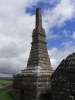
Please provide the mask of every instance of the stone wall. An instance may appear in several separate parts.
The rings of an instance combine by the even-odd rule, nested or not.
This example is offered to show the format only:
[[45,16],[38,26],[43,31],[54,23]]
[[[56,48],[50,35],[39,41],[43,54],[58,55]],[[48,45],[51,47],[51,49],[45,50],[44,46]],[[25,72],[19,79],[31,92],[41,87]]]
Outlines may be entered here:
[[67,57],[67,58],[62,61],[55,71],[51,77],[51,82],[52,96],[52,100],[75,100],[75,53],[72,54]]
[[[50,77],[52,73],[50,70],[44,70],[39,66],[38,66],[34,69],[27,69],[23,71],[21,71],[23,72],[13,77],[13,84],[12,91],[13,97],[17,100],[37,100],[35,99],[40,100],[45,100],[42,98],[47,97],[51,98],[51,81]],[[46,100],[50,100],[48,99],[46,98]]]
[[0,92],[2,92],[12,90],[12,84],[9,85],[5,86],[4,86],[0,88]]

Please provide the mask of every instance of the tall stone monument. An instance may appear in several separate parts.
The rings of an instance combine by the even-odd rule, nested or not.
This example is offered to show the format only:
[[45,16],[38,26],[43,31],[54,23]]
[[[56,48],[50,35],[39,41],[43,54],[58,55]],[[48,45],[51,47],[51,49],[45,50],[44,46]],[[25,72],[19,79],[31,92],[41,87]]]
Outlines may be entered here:
[[47,50],[46,43],[47,45],[45,38],[46,36],[45,31],[42,27],[42,19],[41,8],[38,7],[36,10],[36,23],[34,31],[33,29],[32,38],[31,49],[27,65],[27,68],[21,71],[22,72],[13,76],[13,84],[12,93],[15,99],[18,100],[43,100],[43,95],[51,92],[51,81],[50,76],[52,75],[53,71],[53,69],[52,69],[49,57]]

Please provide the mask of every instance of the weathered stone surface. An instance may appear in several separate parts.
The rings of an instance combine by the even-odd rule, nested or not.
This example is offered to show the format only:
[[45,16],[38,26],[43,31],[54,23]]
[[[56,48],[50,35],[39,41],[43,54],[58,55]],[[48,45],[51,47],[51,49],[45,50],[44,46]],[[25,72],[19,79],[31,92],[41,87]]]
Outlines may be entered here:
[[[46,92],[50,92],[51,90],[51,82],[50,77],[52,73],[53,72],[49,72],[49,70],[47,71],[41,69],[40,71],[40,68],[35,68],[37,69],[28,70],[28,69],[24,71],[16,76],[15,75],[14,78],[15,80],[15,76],[17,78],[16,79],[13,83],[13,94],[15,98],[16,96],[16,100],[17,98],[21,98],[17,96],[22,94],[19,92],[16,92],[16,95],[14,91],[17,89],[20,89],[21,92],[22,88],[24,91],[25,96],[26,100],[28,99],[29,100],[35,99],[33,100],[37,99],[35,100],[40,100],[40,96],[41,94],[45,94]],[[26,95],[25,93],[26,91]]]
[[[47,50],[46,44],[47,44],[45,40],[45,31],[42,27],[42,22],[41,9],[39,8],[37,8],[36,13],[36,26],[34,30],[33,29],[32,38],[31,49],[30,54],[27,65],[27,69],[22,70],[21,73],[14,75],[13,80],[13,84],[12,93],[15,99],[18,100],[43,100],[43,97],[46,93],[46,96],[48,96],[47,94],[51,92],[51,81],[50,76],[52,75],[53,71],[53,69],[52,69],[49,57]],[[51,99],[51,94],[50,97]],[[49,100],[48,98],[47,100]]]
[[52,86],[51,84],[52,88],[52,99],[55,100],[75,100],[75,53],[71,54],[65,59],[63,60],[62,61],[57,68],[53,74],[52,74],[51,78],[51,82]]
[[37,8],[36,11],[36,28],[42,28],[42,17],[41,12],[41,8]]

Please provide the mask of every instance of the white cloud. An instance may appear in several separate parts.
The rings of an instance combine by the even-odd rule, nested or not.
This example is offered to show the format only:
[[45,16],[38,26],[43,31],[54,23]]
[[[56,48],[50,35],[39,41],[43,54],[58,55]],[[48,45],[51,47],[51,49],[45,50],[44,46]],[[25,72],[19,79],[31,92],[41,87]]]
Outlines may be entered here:
[[75,38],[75,32],[74,30],[72,37],[74,40]]
[[22,69],[26,68],[26,66],[29,55],[31,44],[30,45],[31,39],[32,31],[34,28],[35,20],[35,16],[33,15],[28,14],[25,12],[27,8],[28,7],[32,7],[32,5],[36,5],[36,4],[39,0],[36,1],[32,0],[20,0],[22,1],[14,0],[10,0],[12,1],[8,0],[4,1],[5,0],[1,0],[0,3],[0,73],[6,74],[11,73],[15,73],[21,70]]
[[65,24],[65,23],[68,19],[69,21],[72,20],[73,17],[74,19],[75,15],[74,17],[75,13],[75,1],[71,0],[60,0],[60,4],[59,2],[53,9],[47,9],[49,10],[45,9],[44,14],[44,21],[46,21],[51,29],[53,26],[58,26],[59,27]]
[[47,3],[53,5],[54,3],[54,5],[60,2],[60,0],[41,0],[41,2]]
[[[40,0],[7,0],[0,0],[0,73],[15,73],[20,70],[26,68],[26,66],[29,55],[31,44],[30,45],[31,41],[32,31],[35,27],[35,16],[30,14],[31,13],[26,13],[26,9],[29,8],[31,8],[39,2],[40,2]],[[49,35],[51,39],[54,38],[58,38],[58,35],[57,35],[53,33],[49,33],[51,28],[55,26],[61,26],[66,22],[64,21],[71,20],[73,18],[74,18],[75,8],[74,7],[74,2],[71,2],[71,0],[58,0],[57,3],[57,4],[54,8],[50,9],[45,9],[43,13],[43,25],[45,29],[47,34]],[[57,58],[55,57],[59,55],[54,56],[54,54],[59,52],[59,50],[56,48],[51,50],[51,59],[55,65],[54,66],[59,62],[59,59],[55,59]],[[55,0],[48,0],[50,1],[46,3],[48,3],[52,4],[56,2]],[[62,55],[58,57],[58,58],[62,58]],[[46,4],[45,0],[42,0],[42,2],[45,2]],[[63,52],[64,51],[60,51],[60,54]]]
[[0,73],[0,77],[12,77],[14,75],[10,74],[4,74]]
[[63,32],[66,38],[67,37],[71,37],[71,35],[69,33],[71,32],[67,30],[63,30]]
[[[53,27],[57,27],[58,28],[63,27],[66,23],[66,21],[72,21],[73,19],[74,17],[75,19],[75,1],[73,0],[57,0],[57,2],[55,6],[53,7],[55,8],[51,8],[45,9],[44,10],[43,14],[44,12],[43,17],[43,22],[44,24],[43,25],[46,31],[47,35],[48,35],[53,38],[50,39],[54,38],[55,40],[58,36],[59,35],[55,33],[51,34],[53,33],[51,32]],[[66,33],[65,36],[68,36]]]
[[58,66],[62,60],[66,58],[67,56],[75,51],[75,46],[74,46],[72,41],[68,42],[63,42],[62,45],[63,45],[62,48],[58,49],[59,48],[54,47],[50,50],[48,50],[48,51],[51,61],[52,66],[55,70],[57,66],[58,68]]
[[46,38],[51,40],[52,39],[59,39],[61,37],[57,34],[54,34],[54,33],[50,31],[50,33],[49,35],[48,33]]

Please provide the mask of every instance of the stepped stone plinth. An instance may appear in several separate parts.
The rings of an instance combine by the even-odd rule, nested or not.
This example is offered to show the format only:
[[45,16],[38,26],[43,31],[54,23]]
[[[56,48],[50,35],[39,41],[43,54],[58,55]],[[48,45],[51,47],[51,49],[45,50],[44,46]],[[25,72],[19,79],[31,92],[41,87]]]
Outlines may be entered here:
[[53,71],[52,67],[51,66],[50,60],[47,50],[46,43],[47,45],[45,38],[46,36],[45,31],[42,27],[42,19],[41,8],[37,8],[36,11],[36,23],[34,31],[33,29],[32,38],[31,49],[27,65],[27,68],[21,71],[21,73],[19,73],[13,76],[13,86],[12,91],[13,95],[16,100],[43,100],[42,95],[46,93],[50,93],[51,91],[51,80],[50,76],[52,75]]

